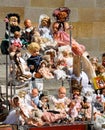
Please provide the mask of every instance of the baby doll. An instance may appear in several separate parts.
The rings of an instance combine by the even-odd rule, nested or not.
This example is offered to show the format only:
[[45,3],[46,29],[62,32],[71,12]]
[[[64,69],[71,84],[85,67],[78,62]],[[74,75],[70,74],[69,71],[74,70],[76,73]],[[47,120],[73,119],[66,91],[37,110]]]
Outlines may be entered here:
[[24,26],[26,26],[22,29],[21,34],[21,40],[22,40],[24,45],[27,45],[32,42],[33,37],[34,33],[34,26],[33,28],[32,23],[30,19],[25,19],[24,22]]
[[76,106],[76,102],[75,101],[71,101],[71,104],[70,102],[68,113],[69,115],[72,119],[72,121],[76,121],[75,120],[79,113]]
[[20,33],[19,31],[15,31],[14,34],[13,40],[12,38],[11,40],[11,44],[13,44],[18,47],[21,48],[22,47],[22,43],[20,39],[21,34]]
[[53,74],[50,72],[50,68],[47,67],[47,62],[43,60],[40,65],[39,71],[38,72],[46,79],[50,79],[54,78]]
[[51,99],[51,100],[54,104],[55,108],[55,110],[60,111],[64,111],[64,112],[68,110],[68,106],[70,102],[70,100],[66,95],[66,88],[63,86],[59,87],[59,88],[56,96],[52,96]]

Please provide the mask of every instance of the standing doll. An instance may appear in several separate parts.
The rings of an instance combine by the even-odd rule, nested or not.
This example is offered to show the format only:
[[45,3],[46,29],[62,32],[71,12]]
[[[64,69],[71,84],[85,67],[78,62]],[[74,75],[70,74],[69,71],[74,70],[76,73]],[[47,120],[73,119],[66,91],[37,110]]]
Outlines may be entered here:
[[71,27],[70,27],[68,22],[70,13],[70,9],[66,7],[62,7],[55,9],[53,13],[53,17],[54,17],[56,21],[53,23],[52,28],[53,32],[53,36],[54,40],[58,43],[57,44],[58,47],[70,45],[70,41],[72,44],[72,49],[73,53],[75,53],[77,55],[82,55],[84,53],[85,49],[86,48],[82,45],[81,45],[78,43],[72,38],[70,40],[70,36],[69,32]]
[[28,50],[31,54],[31,55],[27,60],[27,64],[30,69],[30,73],[31,72],[33,76],[31,80],[32,81],[30,85],[32,85],[29,87],[34,88],[32,87],[37,87],[39,91],[42,91],[43,89],[43,80],[41,75],[40,74],[39,72],[38,74],[38,70],[40,66],[41,60],[42,62],[42,57],[39,53],[40,49],[40,47],[38,43],[32,42],[32,43],[28,45]]

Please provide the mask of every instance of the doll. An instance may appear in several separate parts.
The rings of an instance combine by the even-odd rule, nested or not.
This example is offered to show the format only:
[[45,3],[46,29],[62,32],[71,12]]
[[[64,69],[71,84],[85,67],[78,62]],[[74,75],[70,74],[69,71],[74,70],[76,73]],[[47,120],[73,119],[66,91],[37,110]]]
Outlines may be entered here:
[[39,72],[45,79],[50,79],[54,78],[53,74],[50,72],[50,68],[47,67],[47,65],[46,61],[43,60],[40,65]]
[[61,56],[59,58],[60,60],[64,60],[65,64],[66,64],[65,68],[66,70],[68,75],[71,75],[73,72],[73,59],[72,52],[69,52],[65,50],[64,49],[61,53]]
[[[11,37],[14,37],[14,32],[16,31],[20,31],[21,29],[19,25],[20,23],[20,18],[19,14],[13,13],[9,13],[11,14],[7,14],[6,18],[5,16],[6,27],[5,38],[8,39],[10,38],[8,37],[12,38]],[[9,30],[10,32],[10,37],[9,35]]]
[[[66,72],[62,69],[62,65],[61,64],[57,64],[56,67],[56,68],[53,72],[55,76],[56,79],[58,80],[62,79],[60,80],[63,80],[67,78],[67,76]],[[63,65],[63,67],[64,67],[64,66]]]
[[77,55],[82,55],[84,53],[85,49],[86,48],[82,45],[81,45],[78,43],[72,38],[70,40],[70,36],[68,32],[70,29],[70,27],[68,23],[67,24],[68,19],[69,21],[70,9],[66,7],[62,7],[55,9],[53,13],[53,17],[54,17],[56,21],[55,21],[52,26],[53,30],[52,28],[53,32],[53,37],[56,42],[57,42],[57,46],[59,47],[69,45],[71,44],[73,53],[75,53]]
[[55,110],[58,111],[63,111],[64,112],[68,110],[68,106],[71,101],[66,95],[67,93],[66,88],[64,86],[60,86],[58,89],[57,94],[54,96],[50,97],[50,99],[54,105],[55,106]]
[[38,71],[39,67],[40,64],[42,60],[42,56],[39,54],[40,48],[39,44],[34,42],[33,42],[28,46],[28,50],[31,54],[31,56],[27,59],[27,63],[30,69],[30,71],[31,73],[36,72]]
[[40,48],[40,47],[38,43],[32,42],[33,43],[29,44],[27,48],[28,48],[28,50],[31,54],[31,55],[27,60],[27,64],[30,69],[30,73],[31,72],[33,76],[31,80],[33,82],[30,82],[30,86],[31,88],[36,87],[40,90],[38,91],[42,91],[43,89],[43,80],[42,76],[38,71],[40,67],[40,64],[42,60],[42,56],[39,54]]
[[52,33],[50,28],[51,24],[51,20],[50,17],[45,14],[42,14],[41,16],[40,14],[39,23],[38,29],[40,34],[43,38],[46,38],[52,41],[53,40],[52,37]]
[[52,32],[50,26],[51,28],[51,21],[50,17],[45,14],[41,14],[43,15],[40,15],[38,29],[38,31],[40,35],[40,41],[41,49],[44,50],[48,49],[49,48],[54,48],[56,45],[56,43],[53,39]]
[[94,70],[95,70],[97,76],[98,72],[98,58],[97,57],[93,57],[89,59],[91,60],[90,61],[92,65]]
[[10,42],[11,42],[11,44],[9,50],[10,48],[14,49],[13,51],[12,49],[13,53],[15,50],[15,47],[17,47],[17,50],[21,50],[22,46],[22,42],[20,38],[21,35],[19,31],[15,31],[14,33],[14,37],[12,38]]
[[19,33],[21,29],[19,25],[20,23],[20,18],[19,14],[15,13],[8,13],[10,14],[6,14],[8,15],[6,16],[4,21],[6,22],[6,29],[5,34],[5,38],[6,39],[2,40],[1,45],[1,50],[2,54],[9,54],[9,51],[8,50],[11,38],[15,37],[14,36],[14,32],[16,31],[19,31]]
[[32,23],[30,19],[25,19],[24,22],[24,26],[26,26],[22,29],[21,34],[21,39],[23,42],[23,44],[27,46],[27,45],[31,43],[33,39],[34,31],[35,27],[32,26]]

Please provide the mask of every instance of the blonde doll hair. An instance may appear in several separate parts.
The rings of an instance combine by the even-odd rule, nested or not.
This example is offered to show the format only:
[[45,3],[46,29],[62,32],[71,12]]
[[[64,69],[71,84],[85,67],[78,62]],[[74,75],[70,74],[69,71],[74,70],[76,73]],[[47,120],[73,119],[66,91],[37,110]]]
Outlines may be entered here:
[[34,42],[30,43],[32,44],[29,44],[27,48],[28,50],[31,54],[41,49],[40,48],[40,47],[38,43]]

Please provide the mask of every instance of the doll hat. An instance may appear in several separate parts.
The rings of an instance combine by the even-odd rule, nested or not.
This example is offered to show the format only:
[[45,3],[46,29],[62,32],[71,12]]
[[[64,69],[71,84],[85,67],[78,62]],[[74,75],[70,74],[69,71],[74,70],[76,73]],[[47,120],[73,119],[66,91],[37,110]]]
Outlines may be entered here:
[[71,11],[68,7],[62,7],[58,8],[54,10],[52,15],[55,19],[55,20],[59,21],[59,20],[58,16],[60,12],[66,12],[67,13],[67,17],[66,17],[65,21],[68,21],[69,20],[69,16]]

